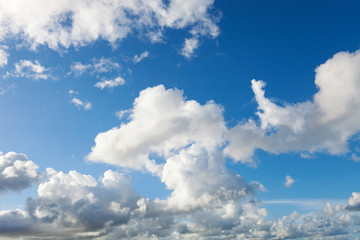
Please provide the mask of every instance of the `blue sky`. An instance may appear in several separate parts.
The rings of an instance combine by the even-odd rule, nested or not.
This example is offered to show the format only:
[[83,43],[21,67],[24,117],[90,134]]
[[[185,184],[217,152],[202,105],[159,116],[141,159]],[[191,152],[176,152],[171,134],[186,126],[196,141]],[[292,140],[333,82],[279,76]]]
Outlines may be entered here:
[[0,237],[59,239],[144,239],[148,238],[171,239],[297,239],[323,237],[327,239],[359,239],[360,211],[360,151],[359,140],[360,122],[360,34],[358,30],[360,4],[355,1],[247,1],[178,0],[124,1],[87,0],[53,2],[48,0],[9,1],[0,1],[0,208]]

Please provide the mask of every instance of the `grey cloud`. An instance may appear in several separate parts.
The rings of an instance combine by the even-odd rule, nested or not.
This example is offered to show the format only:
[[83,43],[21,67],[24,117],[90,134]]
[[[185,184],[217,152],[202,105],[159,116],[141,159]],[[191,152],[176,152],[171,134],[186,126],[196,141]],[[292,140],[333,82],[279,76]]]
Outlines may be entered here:
[[33,162],[29,160],[25,154],[19,154],[14,152],[10,152],[6,154],[0,153],[0,192],[8,191],[10,190],[15,191],[19,191],[29,187],[40,179],[40,174],[38,171],[38,166]]

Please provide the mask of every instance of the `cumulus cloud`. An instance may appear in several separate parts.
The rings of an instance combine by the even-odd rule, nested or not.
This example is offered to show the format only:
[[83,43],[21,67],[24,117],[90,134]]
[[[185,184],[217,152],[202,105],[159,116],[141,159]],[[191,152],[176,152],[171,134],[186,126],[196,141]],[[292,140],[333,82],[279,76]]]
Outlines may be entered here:
[[104,79],[103,79],[99,82],[97,82],[94,86],[101,89],[101,90],[105,88],[110,88],[110,89],[115,87],[120,86],[125,84],[125,80],[124,79],[120,77],[116,77],[116,78],[108,80]]
[[103,162],[136,169],[140,169],[151,163],[147,158],[150,153],[154,153],[164,157],[170,156],[172,152],[179,150],[196,141],[208,150],[217,146],[223,141],[222,136],[225,130],[225,123],[223,119],[221,106],[218,105],[211,101],[202,106],[195,101],[186,101],[183,96],[182,91],[175,89],[166,90],[163,84],[155,87],[146,89],[140,92],[139,96],[134,102],[134,106],[129,117],[131,121],[127,123],[103,133],[98,134],[95,140],[96,143],[88,157],[89,161]]
[[345,210],[350,211],[360,211],[360,193],[357,192],[353,192],[352,195],[353,196],[349,198],[348,202],[344,207]]
[[92,106],[90,102],[86,101],[83,101],[78,98],[74,97],[71,99],[71,103],[73,103],[76,107],[81,108],[85,110],[91,110]]
[[0,151],[0,192],[2,192],[10,190],[15,191],[19,191],[29,187],[40,179],[40,174],[38,171],[38,166],[33,162],[29,160],[25,154],[21,154],[13,152],[9,152],[4,154]]
[[245,163],[253,163],[252,157],[256,149],[262,149],[272,153],[303,152],[316,153],[314,152],[324,151],[331,154],[343,154],[348,152],[348,143],[349,138],[359,132],[360,128],[359,120],[360,114],[359,102],[360,88],[360,71],[358,67],[360,63],[360,50],[354,53],[344,52],[337,53],[330,59],[316,69],[315,83],[320,90],[314,96],[314,101],[309,101],[293,104],[287,104],[280,106],[272,102],[266,98],[264,88],[266,84],[262,81],[252,80],[252,86],[258,106],[257,116],[259,117],[259,121],[251,119],[244,123],[241,123],[228,131],[226,139],[230,142],[224,151],[227,155],[236,160]]
[[144,51],[144,52],[139,55],[140,56],[136,55],[133,57],[133,61],[134,63],[138,63],[143,60],[143,59],[148,57],[149,56],[149,52],[148,51]]
[[46,80],[52,77],[49,73],[48,74],[49,69],[47,69],[40,64],[38,60],[33,61],[27,60],[20,60],[19,62],[15,63],[15,68],[14,73],[13,75],[17,77],[23,77],[30,78],[36,80]]
[[295,180],[290,176],[288,175],[285,177],[284,186],[289,188],[290,187],[295,183]]
[[163,34],[167,28],[176,29],[189,29],[192,35],[216,37],[219,33],[215,17],[208,12],[213,6],[214,0],[193,0],[187,1],[173,0],[169,1],[157,0],[145,1],[141,0],[131,1],[111,1],[99,0],[91,2],[84,0],[74,2],[70,0],[61,1],[61,3],[55,3],[49,0],[33,0],[24,2],[16,0],[10,3],[6,1],[0,1],[0,39],[15,37],[26,42],[34,49],[39,45],[46,45],[53,49],[66,48],[73,46],[83,46],[97,40],[102,39],[114,44],[130,35],[141,36],[146,36],[153,42],[160,41]]

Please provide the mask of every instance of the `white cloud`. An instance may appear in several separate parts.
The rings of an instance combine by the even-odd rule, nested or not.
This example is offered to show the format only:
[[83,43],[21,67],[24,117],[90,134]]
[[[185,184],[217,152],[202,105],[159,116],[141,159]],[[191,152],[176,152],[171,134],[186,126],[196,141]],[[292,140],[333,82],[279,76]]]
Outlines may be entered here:
[[96,83],[94,86],[101,89],[108,88],[112,88],[126,84],[124,79],[120,77],[116,77],[116,78],[110,80],[102,79],[102,81]]
[[75,74],[76,75],[80,75],[84,73],[85,71],[91,67],[91,65],[89,64],[86,65],[81,63],[82,62],[75,62],[71,67],[71,72]]
[[160,41],[162,35],[167,28],[178,29],[190,29],[191,33],[203,36],[216,37],[219,33],[215,18],[210,15],[208,10],[213,7],[214,0],[191,0],[186,2],[177,0],[165,1],[159,0],[111,1],[99,0],[89,2],[85,0],[75,1],[67,0],[55,3],[50,0],[33,0],[24,2],[19,0],[14,0],[10,2],[2,0],[0,4],[0,39],[14,37],[22,39],[34,48],[40,45],[47,45],[51,48],[56,49],[60,47],[83,46],[99,39],[106,40],[113,44],[131,35],[148,36],[152,42]]
[[187,58],[191,58],[192,57],[194,52],[199,46],[199,42],[198,38],[194,37],[193,38],[185,39],[185,42],[182,50],[181,51],[181,55],[182,55]]
[[72,71],[68,74],[74,73],[76,75],[81,75],[87,71],[90,71],[91,74],[99,74],[111,72],[116,71],[118,71],[121,67],[119,63],[113,61],[112,59],[108,58],[101,57],[100,59],[94,58],[88,64],[84,64],[80,62],[74,62],[72,66],[70,67]]
[[118,119],[121,119],[125,117],[126,116],[131,114],[131,110],[127,110],[129,109],[125,110],[116,111],[115,114]]
[[133,58],[134,63],[138,63],[143,60],[143,59],[148,57],[149,56],[149,52],[148,51],[144,51],[144,52],[139,55],[141,56],[135,55]]
[[5,87],[1,87],[0,85],[0,96],[5,94],[12,90],[12,89],[16,87],[16,84],[14,83]]
[[358,192],[353,192],[352,195],[352,197],[350,197],[348,202],[344,207],[345,210],[352,211],[360,211],[360,193]]
[[80,108],[83,108],[85,110],[90,110],[92,107],[91,103],[87,101],[83,101],[78,98],[74,97],[71,99],[71,103],[72,103],[76,106]]
[[120,64],[117,63],[112,61],[111,59],[103,58],[103,57],[100,59],[93,59],[93,63],[92,68],[93,66],[93,72],[96,73],[103,73],[110,72],[116,70],[117,70],[120,68]]
[[23,77],[30,78],[36,80],[46,80],[52,77],[46,72],[50,71],[41,65],[37,59],[33,62],[29,60],[20,60],[19,62],[15,63],[15,68],[14,75],[18,77]]
[[319,66],[316,70],[315,82],[319,89],[318,93],[315,94],[313,103],[309,101],[293,104],[285,104],[285,106],[279,106],[272,102],[264,96],[264,91],[265,83],[261,81],[252,80],[252,86],[258,106],[258,110],[259,122],[249,119],[248,122],[238,124],[227,133],[227,139],[230,143],[224,150],[226,154],[237,161],[253,164],[252,156],[255,150],[259,148],[272,153],[301,152],[312,153],[323,151],[333,154],[343,154],[349,151],[347,142],[349,138],[359,132],[360,128],[360,123],[358,120],[360,117],[360,101],[358,97],[360,94],[360,71],[358,67],[360,64],[360,50],[354,53],[342,52],[336,54],[325,63]]
[[9,152],[4,154],[0,151],[0,192],[11,190],[16,191],[22,190],[29,187],[40,179],[40,174],[38,171],[38,166],[33,162],[29,160],[25,154],[20,154],[13,152]]
[[89,160],[103,162],[131,168],[140,169],[145,166],[148,161],[147,156],[151,152],[167,157],[174,151],[176,151],[196,141],[207,149],[215,147],[222,143],[222,136],[225,130],[225,125],[222,114],[222,108],[218,105],[211,101],[202,106],[195,101],[186,101],[182,95],[182,91],[175,89],[171,89],[167,90],[161,85],[143,90],[134,102],[134,107],[131,111],[130,122],[114,128],[106,132],[98,134],[95,140],[96,143],[88,157]]
[[7,65],[8,61],[8,56],[9,56],[7,52],[3,49],[7,49],[6,48],[5,46],[0,46],[0,67],[5,67],[3,66]]
[[290,187],[295,183],[295,180],[290,176],[288,175],[285,177],[284,186],[289,188]]

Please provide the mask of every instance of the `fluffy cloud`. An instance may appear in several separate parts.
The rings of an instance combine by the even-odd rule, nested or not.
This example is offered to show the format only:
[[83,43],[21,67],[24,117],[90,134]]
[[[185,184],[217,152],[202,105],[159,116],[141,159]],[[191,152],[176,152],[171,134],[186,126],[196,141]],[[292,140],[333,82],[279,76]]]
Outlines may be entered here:
[[[38,196],[27,200],[24,210],[14,210],[0,211],[0,234],[2,238],[11,237],[55,239],[142,239],[156,238],[175,239],[217,239],[221,238],[252,239],[288,239],[304,237],[327,236],[340,236],[348,233],[352,223],[352,217],[344,212],[341,206],[327,203],[322,211],[303,215],[296,212],[290,215],[279,219],[267,220],[267,212],[253,196],[260,187],[259,183],[247,183],[238,175],[226,169],[223,165],[223,158],[218,158],[219,151],[213,155],[195,144],[188,148],[184,148],[166,160],[161,180],[174,192],[165,200],[141,198],[132,188],[130,178],[124,174],[108,170],[97,180],[90,176],[72,170],[68,173],[58,172],[53,169],[48,168],[45,175],[48,179],[41,183],[38,188]],[[353,199],[358,196],[353,194]]]
[[345,206],[345,210],[350,211],[360,211],[360,193],[354,192],[353,192],[351,197],[348,202]]
[[85,110],[91,110],[92,106],[90,102],[86,101],[83,101],[78,98],[74,97],[71,99],[71,103],[73,103],[76,107],[81,108]]
[[50,71],[44,67],[36,60],[33,62],[29,60],[20,60],[19,62],[15,63],[15,67],[14,76],[19,77],[23,77],[30,78],[36,80],[46,80],[52,77],[46,72]]
[[40,179],[40,174],[38,171],[38,166],[33,162],[29,160],[25,154],[20,154],[13,152],[9,152],[4,154],[0,151],[0,192],[11,190],[16,191],[22,190],[29,187]]
[[134,102],[134,106],[129,117],[131,121],[127,123],[103,133],[98,134],[95,140],[96,143],[88,157],[89,161],[104,162],[120,166],[138,169],[154,164],[148,158],[150,153],[156,154],[163,157],[168,157],[175,151],[179,150],[195,142],[209,151],[221,144],[223,140],[222,136],[226,128],[222,113],[222,108],[218,105],[211,101],[202,106],[195,101],[185,100],[180,90],[174,89],[167,90],[161,85],[143,90]]
[[99,0],[93,1],[82,0],[75,3],[70,0],[55,2],[48,0],[33,0],[24,2],[17,0],[10,2],[4,0],[0,2],[0,39],[5,39],[10,36],[19,37],[35,48],[39,45],[47,45],[51,48],[56,49],[60,47],[83,46],[99,39],[104,39],[113,44],[120,40],[125,38],[130,34],[135,35],[146,36],[152,41],[160,41],[163,33],[167,28],[178,29],[190,29],[190,33],[194,35],[216,37],[219,33],[216,21],[210,14],[209,10],[213,5],[214,0],[191,0],[186,2],[178,0],[165,1],[161,0],[111,1]]
[[287,175],[285,178],[284,185],[286,187],[291,187],[295,182],[295,181],[291,176]]
[[258,112],[259,122],[251,119],[244,123],[241,123],[229,130],[226,137],[230,144],[224,150],[226,154],[236,160],[245,163],[253,163],[252,156],[255,150],[259,148],[275,154],[295,151],[298,152],[308,152],[312,153],[320,151],[324,151],[332,154],[343,154],[348,152],[348,147],[347,142],[349,138],[357,133],[360,129],[360,125],[358,120],[360,116],[360,106],[358,97],[360,94],[360,71],[358,67],[360,63],[360,50],[354,53],[344,52],[337,53],[330,59],[316,69],[315,83],[319,89],[318,93],[314,94],[314,102],[309,101],[295,104],[287,104],[280,106],[272,102],[264,96],[264,91],[265,83],[261,81],[252,80],[252,88],[255,94],[255,98],[258,104]]
[[125,80],[124,79],[120,77],[116,77],[116,78],[108,80],[104,79],[103,79],[99,82],[97,82],[94,86],[101,89],[107,88],[111,88],[110,89],[115,87],[120,86],[125,84]]

